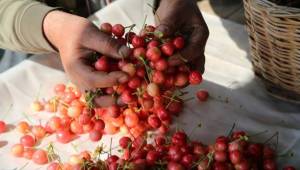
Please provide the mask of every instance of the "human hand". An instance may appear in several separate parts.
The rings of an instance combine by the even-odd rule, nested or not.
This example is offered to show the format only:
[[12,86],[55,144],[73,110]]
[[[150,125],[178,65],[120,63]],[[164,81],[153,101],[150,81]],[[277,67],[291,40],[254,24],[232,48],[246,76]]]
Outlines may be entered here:
[[186,59],[198,70],[203,73],[205,60],[204,52],[209,33],[208,28],[204,20],[195,0],[161,0],[161,1],[155,15],[156,19],[156,22],[158,26],[156,30],[157,35],[162,35],[166,37],[170,36],[178,32],[188,35],[186,47],[179,53],[175,54],[169,58],[169,65],[178,65],[183,63],[184,61],[182,58]]
[[[111,87],[115,85],[123,83],[128,80],[128,76],[126,73],[119,71],[115,71],[107,73],[106,72],[96,71],[93,67],[88,64],[87,60],[94,52],[98,52],[106,56],[118,59],[129,56],[131,52],[129,48],[119,43],[109,35],[102,32],[93,24],[87,19],[60,11],[53,11],[48,13],[43,22],[43,27],[45,35],[52,45],[56,47],[59,52],[62,63],[65,71],[73,83],[79,87],[81,91],[90,90],[94,90],[97,88]],[[113,104],[116,102],[114,98],[110,96],[102,96],[95,99],[95,105],[105,107]]]

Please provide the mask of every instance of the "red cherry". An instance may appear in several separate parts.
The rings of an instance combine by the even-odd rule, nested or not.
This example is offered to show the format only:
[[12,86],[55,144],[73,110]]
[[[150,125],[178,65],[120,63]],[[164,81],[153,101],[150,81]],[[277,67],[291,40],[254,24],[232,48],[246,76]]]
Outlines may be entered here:
[[188,154],[184,155],[181,161],[181,162],[186,168],[190,168],[192,165],[194,161],[194,158],[192,154]]
[[235,169],[238,170],[250,170],[250,165],[248,161],[246,160],[244,160],[239,163],[234,165]]
[[119,157],[115,155],[112,155],[108,157],[106,161],[110,164],[114,162],[117,162],[119,159]]
[[92,115],[88,114],[81,114],[78,119],[79,119],[79,123],[83,125],[86,125],[90,123],[92,118]]
[[292,166],[287,166],[282,169],[284,170],[296,170],[296,168]]
[[145,41],[143,37],[138,36],[134,36],[132,40],[132,44],[134,48],[143,47],[145,46]]
[[60,129],[62,130],[58,130],[56,133],[56,138],[58,142],[63,143],[63,144],[68,143],[73,139],[73,135],[69,130],[65,129]]
[[133,51],[133,56],[138,58],[139,57],[143,57],[143,59],[146,55],[146,52],[145,48],[141,47],[137,48],[136,47]]
[[160,59],[161,53],[160,49],[156,47],[152,47],[148,49],[147,48],[146,54],[147,58],[152,61],[158,61]]
[[170,115],[166,109],[162,107],[161,107],[157,109],[156,108],[156,113],[159,118],[163,121],[169,120],[170,119]]
[[32,159],[35,164],[44,165],[42,164],[47,164],[48,162],[48,157],[46,151],[42,150],[37,150],[37,152],[36,150],[32,156]]
[[176,162],[181,160],[182,156],[182,154],[181,150],[179,146],[170,146],[168,153],[169,157],[171,160],[172,161],[176,161]]
[[2,133],[6,131],[6,123],[4,121],[0,121],[0,133]]
[[266,159],[265,161],[264,159],[263,166],[264,170],[276,170],[277,168],[275,161],[270,159]]
[[113,106],[109,106],[107,109],[107,110],[108,116],[109,114],[112,118],[116,118],[119,117],[121,113],[120,110],[119,106],[115,105],[111,105]]
[[227,149],[227,143],[224,141],[217,141],[215,144],[215,150],[218,151],[226,151]]
[[185,168],[180,164],[175,161],[174,162],[172,161],[168,163],[167,170],[184,170]]
[[165,77],[164,73],[160,71],[153,71],[152,76],[152,81],[155,83],[159,84],[163,84],[164,83],[166,78]]
[[157,116],[153,115],[152,115],[148,117],[148,123],[151,127],[156,129],[160,127],[161,126],[161,122],[159,118]]
[[209,95],[209,93],[205,90],[199,90],[196,94],[197,97],[199,101],[204,102],[208,99]]
[[200,72],[196,71],[192,71],[191,73],[190,71],[189,78],[189,83],[193,85],[196,85],[201,83],[202,81],[202,76]]
[[167,69],[168,67],[168,62],[164,59],[159,59],[159,60],[155,62],[155,69],[161,71],[163,71]]
[[154,47],[158,47],[160,43],[159,42],[155,40],[151,40],[148,44],[147,47],[148,49]]
[[247,147],[249,148],[247,149],[249,154],[254,157],[256,158],[260,158],[260,157],[262,154],[262,146],[259,144],[251,144]]
[[136,75],[142,78],[144,78],[144,77],[146,74],[146,72],[144,68],[143,67],[139,67],[138,69],[137,67],[136,74]]
[[119,143],[120,147],[124,149],[129,148],[130,148],[131,144],[132,144],[132,140],[128,137],[122,137],[121,139],[120,137]]
[[115,36],[120,37],[122,37],[125,31],[125,28],[120,24],[115,24],[112,28],[112,32]]
[[176,37],[173,41],[173,45],[178,49],[182,49],[184,46],[184,38],[180,36]]
[[30,135],[24,135],[24,136],[20,138],[20,143],[25,147],[33,147],[34,146],[36,142],[34,138]]
[[103,32],[108,33],[106,34],[111,34],[112,32],[112,25],[109,23],[102,23],[100,26],[100,30]]
[[181,72],[179,73],[175,76],[175,78],[174,85],[179,87],[183,87],[183,86],[187,85],[188,81],[188,75],[185,73]]
[[166,55],[167,56],[172,56],[174,52],[175,48],[173,44],[171,43],[166,43],[162,45],[161,49],[162,53]]
[[99,71],[105,71],[105,72],[109,71],[109,66],[108,59],[104,56],[100,57],[95,63],[95,69]]
[[148,166],[149,165],[154,165],[157,160],[159,159],[159,153],[156,151],[152,150],[148,152],[146,158]]
[[275,157],[275,153],[273,149],[268,146],[264,146],[263,151],[263,158],[266,159],[273,159]]
[[100,131],[104,130],[105,126],[105,124],[103,120],[99,119],[97,120],[95,120],[94,123],[94,129],[98,131]]
[[158,146],[164,145],[166,142],[166,140],[164,136],[159,136],[155,137],[155,144]]
[[95,130],[93,130],[89,132],[89,136],[90,140],[96,142],[100,140],[101,140],[103,133],[101,131]]
[[229,157],[232,163],[235,164],[240,163],[240,162],[243,158],[243,157],[242,153],[238,150],[235,150],[229,153]]
[[125,90],[127,91],[124,91],[121,95],[121,97],[122,101],[126,104],[128,104],[134,101],[134,97],[131,92],[132,91]]
[[128,84],[128,88],[129,86],[130,88],[135,90],[136,89],[141,85],[141,81],[139,77],[135,76],[136,77],[132,77],[129,81]]
[[227,153],[224,151],[217,151],[214,153],[214,157],[215,161],[219,162],[223,162],[227,161]]

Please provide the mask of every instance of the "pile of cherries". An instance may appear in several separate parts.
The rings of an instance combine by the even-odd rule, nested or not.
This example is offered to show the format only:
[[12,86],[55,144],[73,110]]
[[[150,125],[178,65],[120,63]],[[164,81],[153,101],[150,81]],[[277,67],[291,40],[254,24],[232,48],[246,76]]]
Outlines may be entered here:
[[[125,170],[189,170],[276,170],[277,166],[275,162],[276,154],[274,150],[269,146],[265,144],[250,142],[248,137],[245,132],[241,131],[234,132],[229,137],[223,136],[219,136],[212,145],[205,145],[198,141],[191,141],[184,131],[179,131],[170,136],[157,135],[148,139],[144,136],[139,136],[138,138],[122,137],[119,141],[121,156],[113,155],[109,154],[107,159],[104,161],[98,158],[99,154],[104,153],[103,148],[99,147],[92,155],[88,150],[81,153],[70,159],[71,162],[67,164],[59,164],[58,162],[54,162],[48,166],[48,170],[52,167],[56,167],[70,165],[74,168],[82,169]],[[287,165],[283,170],[295,170],[296,168]]]

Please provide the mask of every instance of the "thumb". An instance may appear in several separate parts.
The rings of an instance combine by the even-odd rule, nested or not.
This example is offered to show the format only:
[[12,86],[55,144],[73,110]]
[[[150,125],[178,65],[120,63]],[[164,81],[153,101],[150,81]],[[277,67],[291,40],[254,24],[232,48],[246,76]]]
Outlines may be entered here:
[[108,56],[116,59],[120,59],[128,57],[131,53],[132,52],[130,48],[125,45],[123,45],[109,35],[106,34],[102,32],[96,27],[93,26],[90,30],[87,35],[89,35],[84,38],[84,43],[83,45],[90,49],[98,52],[106,56]]
[[154,33],[156,37],[160,38],[167,37],[171,36],[172,35],[176,32],[176,28],[179,26],[176,27],[175,19],[168,16],[162,18],[160,18],[159,23],[159,24],[156,29]]

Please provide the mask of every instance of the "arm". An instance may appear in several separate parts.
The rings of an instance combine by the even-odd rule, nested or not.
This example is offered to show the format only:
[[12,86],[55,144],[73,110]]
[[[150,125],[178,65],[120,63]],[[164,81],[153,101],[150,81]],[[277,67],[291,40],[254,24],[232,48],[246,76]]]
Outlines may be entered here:
[[8,49],[18,51],[22,51],[28,53],[45,53],[54,52],[53,48],[49,44],[45,38],[43,34],[42,24],[45,16],[49,12],[56,8],[46,6],[39,2],[30,0],[0,0],[0,48]]

